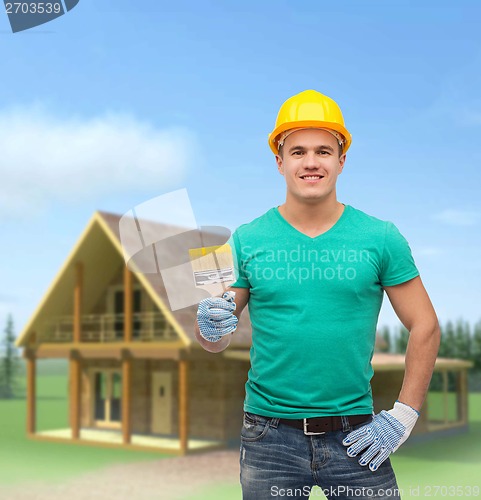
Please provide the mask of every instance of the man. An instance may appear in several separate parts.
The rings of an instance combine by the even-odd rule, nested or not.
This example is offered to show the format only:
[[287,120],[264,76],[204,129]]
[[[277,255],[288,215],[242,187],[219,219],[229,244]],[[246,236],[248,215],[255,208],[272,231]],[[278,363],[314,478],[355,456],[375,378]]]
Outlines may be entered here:
[[[343,169],[351,140],[338,105],[330,98],[311,89],[289,98],[281,107],[269,143],[287,187],[285,203],[237,229],[230,239],[237,271],[236,280],[222,297],[205,299],[199,305],[195,335],[205,349],[216,353],[226,348],[242,311],[248,302],[252,328],[251,367],[248,374],[240,452],[240,476],[244,499],[260,500],[277,496],[308,497],[311,487],[316,484],[323,489],[328,498],[399,498],[396,479],[389,458],[409,436],[417,420],[428,389],[440,341],[438,320],[415,265],[408,243],[393,223],[378,219],[337,200],[336,182]],[[370,384],[376,327],[384,290],[400,320],[410,332],[403,385],[392,409],[374,414]]]

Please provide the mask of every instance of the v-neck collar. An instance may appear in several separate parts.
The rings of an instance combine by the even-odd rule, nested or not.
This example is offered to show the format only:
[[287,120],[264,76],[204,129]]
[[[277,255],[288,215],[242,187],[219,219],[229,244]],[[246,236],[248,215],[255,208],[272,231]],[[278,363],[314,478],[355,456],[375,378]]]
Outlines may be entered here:
[[291,231],[295,231],[299,235],[303,236],[303,237],[313,241],[322,238],[326,236],[335,230],[345,222],[343,221],[347,218],[347,214],[350,209],[349,205],[344,204],[344,209],[341,215],[335,223],[326,231],[314,237],[309,236],[296,228],[290,223],[280,214],[279,210],[279,206],[274,207],[274,212],[283,224],[289,227]]

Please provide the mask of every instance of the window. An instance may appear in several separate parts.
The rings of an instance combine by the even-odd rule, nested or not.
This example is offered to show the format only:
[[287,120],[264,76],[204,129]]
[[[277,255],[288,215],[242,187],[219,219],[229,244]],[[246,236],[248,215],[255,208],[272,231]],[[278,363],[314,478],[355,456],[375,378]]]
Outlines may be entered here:
[[121,372],[112,370],[107,370],[103,371],[95,371],[94,376],[94,406],[93,410],[94,420],[98,423],[102,424],[117,423],[121,423],[121,407],[122,379]]

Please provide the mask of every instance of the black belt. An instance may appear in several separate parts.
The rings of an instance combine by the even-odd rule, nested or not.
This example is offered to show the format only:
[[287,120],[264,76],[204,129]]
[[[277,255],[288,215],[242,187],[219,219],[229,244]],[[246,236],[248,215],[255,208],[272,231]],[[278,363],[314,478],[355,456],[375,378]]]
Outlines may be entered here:
[[[321,434],[327,432],[341,430],[343,427],[341,416],[327,416],[323,417],[316,417],[301,419],[290,419],[280,418],[279,422],[299,429],[304,430],[304,434],[308,435],[315,434]],[[370,414],[363,414],[361,415],[349,415],[345,417],[348,420],[350,425],[353,426],[368,421],[372,415]]]

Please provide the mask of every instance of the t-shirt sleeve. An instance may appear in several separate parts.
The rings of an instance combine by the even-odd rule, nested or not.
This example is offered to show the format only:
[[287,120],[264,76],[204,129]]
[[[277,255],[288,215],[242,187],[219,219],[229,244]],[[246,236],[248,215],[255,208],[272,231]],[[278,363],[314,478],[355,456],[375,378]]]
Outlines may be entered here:
[[247,278],[243,265],[241,246],[239,238],[237,231],[234,231],[227,242],[231,249],[232,253],[234,269],[233,268],[234,273],[235,281],[228,286],[232,287],[245,288],[250,288],[250,284]]
[[392,222],[386,222],[385,242],[383,252],[380,281],[382,286],[392,286],[403,283],[419,275],[419,272],[415,264],[408,242]]

